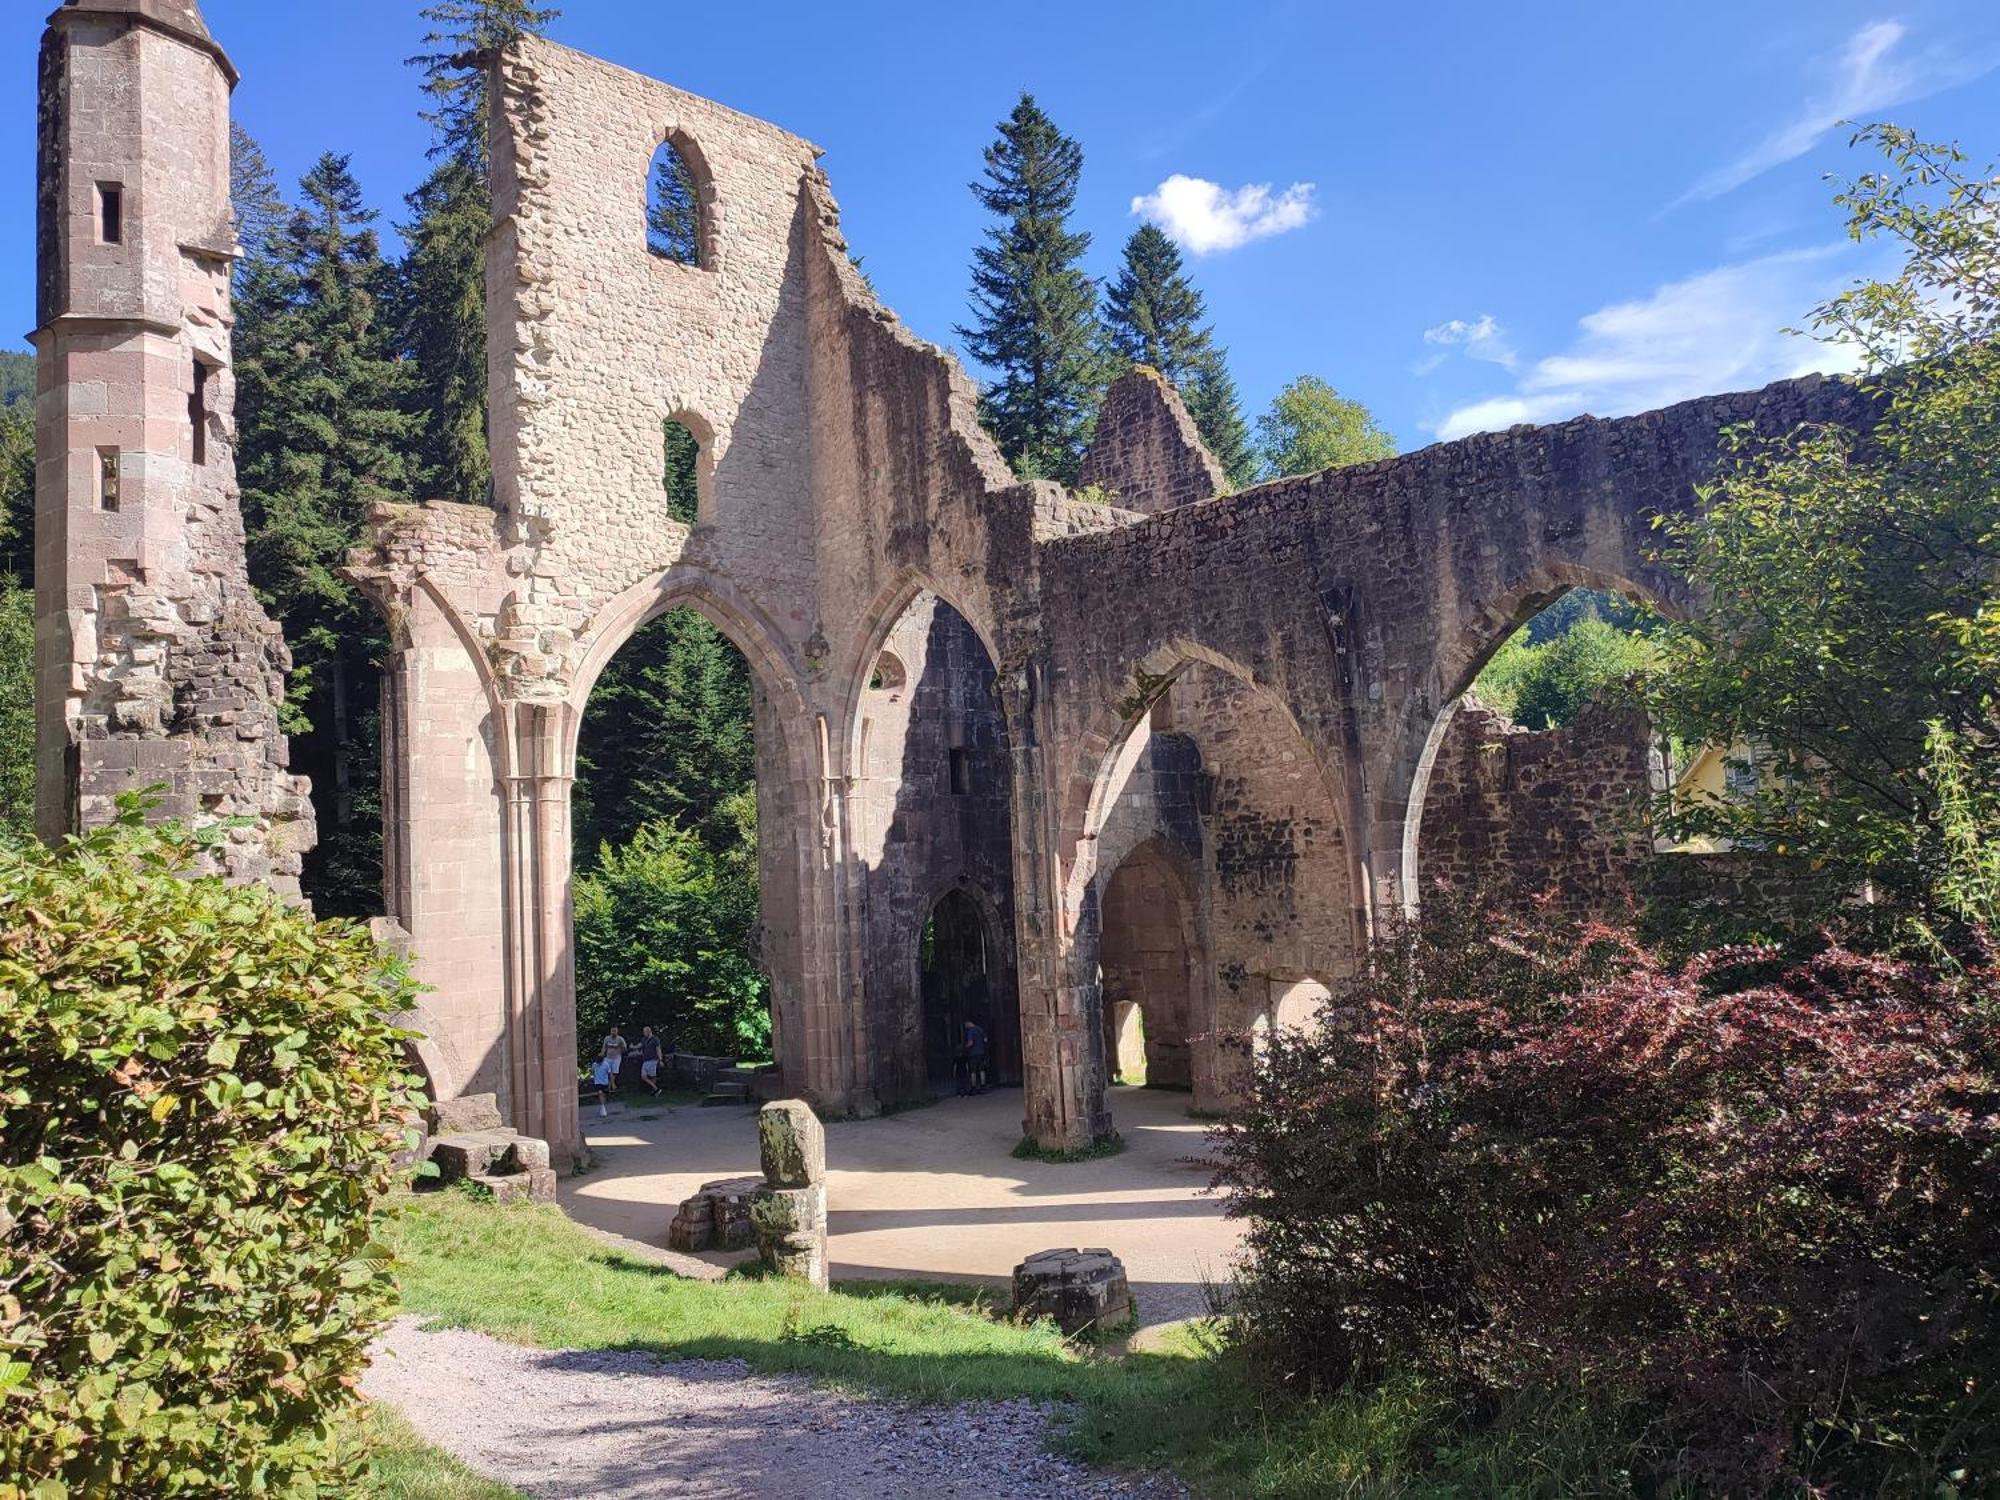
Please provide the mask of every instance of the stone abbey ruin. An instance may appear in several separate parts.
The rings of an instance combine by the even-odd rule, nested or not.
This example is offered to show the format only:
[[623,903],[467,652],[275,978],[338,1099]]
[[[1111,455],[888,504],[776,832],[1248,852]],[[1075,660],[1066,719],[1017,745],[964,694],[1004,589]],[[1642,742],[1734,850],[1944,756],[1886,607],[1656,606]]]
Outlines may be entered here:
[[[350,566],[393,630],[385,696],[386,908],[428,985],[421,1058],[440,1097],[497,1093],[508,1125],[566,1151],[579,1146],[571,911],[571,793],[581,713],[597,675],[641,624],[675,606],[700,610],[744,653],[755,679],[763,939],[783,1087],[830,1113],[865,1113],[928,1096],[938,1045],[964,1013],[987,1019],[998,1081],[1023,1085],[1026,1133],[1046,1148],[1081,1148],[1114,1129],[1106,1086],[1142,1030],[1147,1078],[1226,1103],[1247,1037],[1309,1010],[1428,878],[1510,875],[1590,899],[1656,859],[1634,812],[1654,771],[1646,726],[1609,713],[1537,735],[1457,705],[1488,656],[1537,609],[1577,585],[1687,608],[1686,587],[1649,559],[1652,517],[1694,504],[1726,426],[1835,417],[1857,396],[1816,378],[1639,415],[1493,433],[1228,495],[1172,389],[1142,369],[1112,388],[1082,478],[1116,497],[1111,506],[1013,476],[975,418],[975,387],[950,359],[903,328],[852,268],[818,150],[797,135],[538,39],[490,59],[494,222],[487,258],[493,504],[384,506]],[[190,0],[70,0],[51,18],[40,65],[37,574],[40,817],[47,836],[106,818],[118,792],[165,783],[165,815],[243,818],[216,856],[229,877],[293,889],[314,825],[276,718],[288,653],[248,587],[233,468],[228,121],[234,70]],[[649,162],[664,141],[694,170],[701,209],[698,265],[649,254],[644,225]],[[661,483],[662,423],[673,418],[701,441],[698,522],[673,521]],[[951,983],[927,982],[918,951],[934,913],[960,962]]]

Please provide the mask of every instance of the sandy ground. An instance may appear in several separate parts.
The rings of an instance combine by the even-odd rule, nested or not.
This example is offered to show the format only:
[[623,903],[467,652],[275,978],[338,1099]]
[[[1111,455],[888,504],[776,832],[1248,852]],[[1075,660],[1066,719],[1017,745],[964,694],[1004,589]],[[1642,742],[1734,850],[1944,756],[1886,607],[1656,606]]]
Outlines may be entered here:
[[664,1362],[636,1352],[532,1350],[464,1331],[426,1331],[404,1319],[384,1335],[363,1385],[369,1397],[399,1406],[422,1435],[484,1475],[546,1500],[661,1500],[667,1497],[763,1497],[767,1500],[923,1500],[944,1496],[984,1500],[1170,1500],[1186,1493],[1169,1479],[1098,1474],[1056,1458],[1042,1448],[1048,1414],[1027,1402],[985,1403],[926,1408],[817,1391],[802,1379],[753,1376],[738,1362]]
[[[1142,1328],[1200,1315],[1206,1310],[1204,1283],[1224,1279],[1240,1233],[1206,1189],[1212,1173],[1202,1162],[1207,1127],[1188,1119],[1186,1094],[1120,1088],[1112,1094],[1115,1122],[1128,1147],[1115,1158],[1061,1165],[1016,1160],[1009,1154],[1021,1135],[1021,1094],[1014,1088],[873,1120],[828,1125],[830,1255],[834,1279],[910,1277],[1007,1285],[1016,1264],[1035,1251],[1071,1246],[1108,1248],[1122,1259],[1137,1298]],[[706,1181],[759,1171],[754,1111],[746,1108],[666,1107],[629,1094],[606,1120],[587,1107],[584,1124],[598,1167],[562,1184],[561,1203],[574,1218],[601,1230],[651,1246],[662,1246],[676,1205]],[[699,1257],[719,1268],[744,1258],[741,1254]]]

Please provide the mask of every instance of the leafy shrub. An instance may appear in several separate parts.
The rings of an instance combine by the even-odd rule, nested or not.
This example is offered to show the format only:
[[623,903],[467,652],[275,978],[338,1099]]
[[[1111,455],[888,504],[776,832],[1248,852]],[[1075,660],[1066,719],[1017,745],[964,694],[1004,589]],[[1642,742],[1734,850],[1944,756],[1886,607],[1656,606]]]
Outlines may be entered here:
[[1528,729],[1539,730],[1570,725],[1589,704],[1627,678],[1648,668],[1654,653],[1646,635],[1587,612],[1556,636],[1537,643],[1532,632],[1542,617],[1525,627],[1500,648],[1477,679],[1474,690],[1481,700]]
[[394,1296],[384,1254],[371,1241],[371,1222],[418,1098],[403,1063],[406,1036],[383,1017],[408,1007],[413,987],[357,926],[314,920],[268,893],[191,875],[201,849],[187,833],[143,827],[130,807],[123,821],[58,851],[0,842],[0,1496],[342,1494],[349,1464],[334,1451],[368,1342]]
[[768,983],[753,959],[759,918],[754,844],[719,856],[696,834],[661,821],[643,826],[627,846],[603,846],[597,870],[575,882],[579,1048],[586,1059],[596,1057],[605,1030],[615,1022],[632,1038],[640,1025],[651,1024],[681,1050],[719,1055],[766,1056],[770,1046]]
[[2000,978],[1987,951],[1962,969],[1860,954],[1832,945],[1789,965],[1764,950],[1729,950],[1669,968],[1617,931],[1532,918],[1510,929],[1477,905],[1438,896],[1415,929],[1395,935],[1314,1032],[1273,1036],[1245,1107],[1220,1135],[1221,1179],[1250,1227],[1238,1333],[1261,1366],[1293,1388],[1326,1390],[1412,1372],[1489,1411],[1520,1389],[1587,1391],[1601,1408],[1628,1413],[1633,1450],[1658,1479],[1748,1495],[1818,1482],[1836,1493],[1932,1494],[1955,1471],[1960,1494],[2000,1483],[2000,1425],[1992,1408],[2000,1354],[2000,1051],[1994,1027]]

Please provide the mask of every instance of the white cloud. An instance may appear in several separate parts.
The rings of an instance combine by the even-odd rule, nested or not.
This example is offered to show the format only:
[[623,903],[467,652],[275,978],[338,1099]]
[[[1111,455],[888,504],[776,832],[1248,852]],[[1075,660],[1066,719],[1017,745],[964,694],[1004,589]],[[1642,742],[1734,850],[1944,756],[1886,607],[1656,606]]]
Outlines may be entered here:
[[[1452,319],[1423,331],[1424,342],[1445,351],[1458,349],[1471,358],[1493,363],[1512,371],[1518,363],[1517,351],[1493,315],[1483,314],[1475,320]],[[1426,361],[1421,368],[1425,371],[1436,368],[1446,356],[1442,353]]]
[[1302,227],[1314,216],[1314,183],[1295,183],[1275,195],[1271,184],[1253,184],[1230,190],[1210,181],[1173,173],[1151,193],[1132,199],[1131,211],[1155,223],[1180,245],[1198,256],[1223,251]]
[[1839,244],[1777,254],[1725,266],[1658,287],[1645,297],[1603,307],[1579,319],[1579,334],[1566,350],[1534,362],[1520,376],[1513,391],[1482,398],[1455,408],[1433,428],[1438,438],[1449,439],[1526,422],[1548,422],[1587,412],[1606,417],[1646,410],[1709,393],[1748,388],[1813,370],[1840,371],[1856,367],[1855,352],[1782,332],[1851,278],[1853,247]]
[[1822,60],[1822,76],[1812,95],[1789,119],[1731,161],[1701,178],[1669,207],[1720,196],[1774,167],[1805,154],[1841,121],[1860,118],[1964,83],[1994,67],[1992,56],[1976,56],[1962,49],[1938,46],[1913,57],[1903,45],[1908,30],[1898,21],[1883,19],[1857,29],[1837,54]]

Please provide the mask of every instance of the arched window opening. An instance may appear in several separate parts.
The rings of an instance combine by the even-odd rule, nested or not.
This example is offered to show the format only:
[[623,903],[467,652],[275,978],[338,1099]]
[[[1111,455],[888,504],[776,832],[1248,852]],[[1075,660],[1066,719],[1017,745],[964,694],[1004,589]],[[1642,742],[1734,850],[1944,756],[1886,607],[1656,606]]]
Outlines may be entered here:
[[871,692],[897,693],[907,687],[908,677],[907,670],[900,658],[890,651],[884,651],[878,658],[868,685]]
[[762,1068],[772,1061],[771,986],[763,965],[758,840],[757,728],[752,673],[742,653],[715,624],[690,608],[664,612],[635,633],[603,671],[588,701],[580,729],[573,797],[577,1026],[580,1062],[593,1064],[614,1027],[628,1044],[625,1084],[639,1098],[647,1092],[640,1065],[647,1026],[665,1056],[661,1085],[707,1080],[715,1066],[675,1060],[676,1053]]
[[646,221],[647,250],[660,259],[695,268],[706,268],[708,257],[705,253],[706,210],[704,202],[704,178],[696,151],[684,138],[671,136],[656,150],[649,170]]
[[674,417],[663,422],[663,486],[666,493],[669,517],[690,527],[705,520],[704,496],[709,482],[709,455],[701,438],[684,418]]

